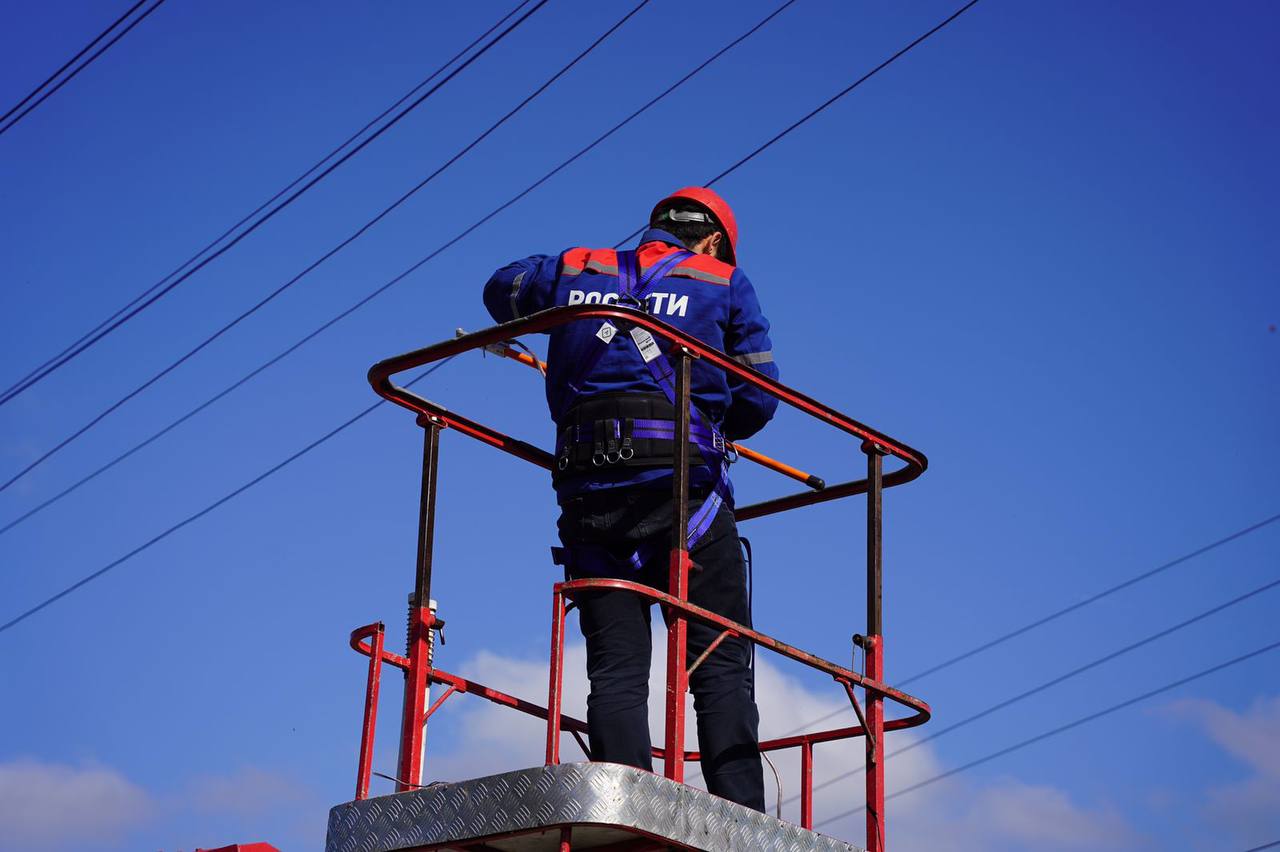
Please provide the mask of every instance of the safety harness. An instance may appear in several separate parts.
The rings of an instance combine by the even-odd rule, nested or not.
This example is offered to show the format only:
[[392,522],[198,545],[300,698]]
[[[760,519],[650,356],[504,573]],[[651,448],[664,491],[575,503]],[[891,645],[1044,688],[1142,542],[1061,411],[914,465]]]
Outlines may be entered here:
[[[673,461],[676,436],[674,369],[651,334],[642,327],[624,328],[664,396],[628,393],[595,395],[573,406],[561,425],[556,451],[558,476],[584,473],[613,465],[636,466],[669,466]],[[690,408],[689,441],[699,452],[690,462],[718,468],[718,477],[701,505],[689,518],[686,545],[689,550],[704,536],[729,493],[729,465],[737,458],[716,426],[691,404]],[[694,253],[682,249],[663,258],[642,277],[636,251],[617,252],[619,290],[617,303],[645,310],[644,297],[648,290]],[[615,559],[600,546],[552,547],[553,562],[571,570],[577,566],[589,570]],[[569,387],[576,394],[581,394],[584,383],[620,330],[607,320],[596,333],[597,344],[583,358]],[[637,571],[665,548],[650,543],[639,548],[626,561]]]
[[[556,480],[618,467],[635,468],[670,468],[674,460],[675,448],[673,424],[675,415],[674,408],[662,394],[619,391],[592,395],[573,406],[563,418],[556,442]],[[715,442],[715,436],[700,426],[696,427],[691,422],[691,436],[694,449],[690,462],[693,467],[708,463],[697,444]]]

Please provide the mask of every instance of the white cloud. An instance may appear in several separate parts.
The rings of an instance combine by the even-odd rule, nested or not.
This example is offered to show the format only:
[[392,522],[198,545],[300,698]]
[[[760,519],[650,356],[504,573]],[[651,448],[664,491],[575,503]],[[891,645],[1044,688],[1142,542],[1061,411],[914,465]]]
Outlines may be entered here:
[[256,767],[248,766],[221,774],[199,774],[188,779],[172,794],[157,798],[164,818],[146,833],[149,848],[184,849],[195,843],[214,848],[237,842],[266,840],[282,848],[316,848],[323,845],[329,802],[324,801],[316,790],[286,775]]
[[100,843],[116,839],[145,822],[154,813],[154,802],[146,792],[115,771],[104,767],[88,766],[76,767],[21,759],[0,765],[0,846],[5,849],[75,849],[90,841]]
[[311,798],[308,791],[281,775],[252,767],[246,767],[225,775],[201,775],[193,778],[175,802],[176,807],[184,807],[207,813],[252,817],[286,807],[295,807]]
[[[1008,779],[985,784],[949,779],[888,802],[889,843],[902,852],[938,849],[941,837],[947,850],[993,852],[1004,850],[1127,850],[1143,846],[1143,839],[1114,808],[1082,806],[1060,789]],[[545,723],[479,699],[456,703],[451,712],[460,714],[461,733],[456,738],[432,742],[427,772],[430,778],[455,781],[543,763]],[[856,724],[856,718],[838,688],[816,693],[762,655],[757,660],[757,692],[763,740],[791,733],[800,725],[840,710],[844,713],[822,724],[824,728]],[[862,804],[863,775],[839,778],[863,763],[863,742],[859,740],[818,745],[815,751],[815,815],[818,822]],[[479,682],[535,703],[545,704],[547,689],[546,659],[512,659],[484,651],[459,665],[457,672]],[[931,746],[922,745],[903,752],[888,763],[889,792],[937,775],[943,768]],[[564,712],[580,718],[585,716],[585,649],[578,643],[566,646]],[[783,818],[798,821],[799,763],[797,750],[772,753],[783,787]],[[654,632],[654,664],[650,682],[650,727],[656,739],[662,731],[664,678],[664,633]],[[821,826],[821,831],[862,844],[866,817],[858,812]],[[899,750],[917,740],[912,731],[890,734],[890,751]],[[567,736],[562,742],[562,760],[583,760],[577,744]],[[772,814],[776,797],[773,775],[766,765],[766,798]],[[697,742],[691,707],[686,735],[691,744]],[[690,767],[690,783],[699,781],[696,765]]]
[[[534,717],[476,698],[450,700],[450,712],[461,713],[462,735],[451,741],[431,740],[429,728],[427,774],[431,780],[460,780],[543,763],[545,755],[545,723]],[[548,672],[546,659],[522,660],[503,657],[483,651],[462,665],[458,673],[478,682],[539,705],[547,704]],[[585,649],[580,645],[566,647],[565,666],[564,714],[585,719]],[[581,751],[571,736],[564,736],[561,746],[563,759],[567,761],[581,759]],[[433,699],[443,687],[436,686]]]
[[210,847],[249,837],[304,838],[308,846],[322,844],[328,804],[320,800],[315,791],[281,775],[250,766],[222,775],[204,774],[188,778],[175,789],[151,793],[113,768],[93,765],[76,766],[22,759],[0,764],[0,852],[136,848],[182,849],[203,842]]
[[1260,775],[1280,779],[1280,696],[1257,700],[1245,713],[1238,713],[1207,699],[1187,699],[1170,704],[1169,712],[1195,722],[1211,739],[1239,761],[1247,765]]
[[956,844],[947,846],[958,850],[1033,849],[1048,852],[1079,850],[1129,850],[1142,847],[1144,840],[1115,809],[1107,806],[1088,808],[1075,803],[1064,791],[1050,786],[1029,784],[1012,778],[983,785],[970,785],[966,790],[958,781],[952,788],[951,813],[935,823],[933,844],[923,837],[906,848],[933,849],[939,836],[954,838]]
[[1190,699],[1174,702],[1167,711],[1176,717],[1191,721],[1201,732],[1249,770],[1249,774],[1238,781],[1210,788],[1205,794],[1202,807],[1205,817],[1222,831],[1236,838],[1239,845],[1245,846],[1280,835],[1280,696],[1256,701],[1247,711],[1239,713],[1207,699]]

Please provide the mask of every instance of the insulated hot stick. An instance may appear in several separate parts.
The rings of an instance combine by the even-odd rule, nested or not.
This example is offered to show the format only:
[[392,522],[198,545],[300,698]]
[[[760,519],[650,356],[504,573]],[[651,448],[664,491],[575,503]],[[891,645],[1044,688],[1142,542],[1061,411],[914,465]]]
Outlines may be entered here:
[[[823,490],[827,486],[822,478],[772,458],[764,454],[746,447],[739,443],[729,444],[739,456],[774,471],[803,483],[816,490]],[[547,367],[546,363],[538,359],[530,351],[521,351],[507,342],[484,347],[487,352],[516,361],[538,371],[545,376]],[[457,337],[462,337],[466,332],[459,327],[455,333]]]
[[825,481],[819,477],[784,463],[737,443],[731,445],[741,457],[801,482],[816,490],[823,490],[826,486]]

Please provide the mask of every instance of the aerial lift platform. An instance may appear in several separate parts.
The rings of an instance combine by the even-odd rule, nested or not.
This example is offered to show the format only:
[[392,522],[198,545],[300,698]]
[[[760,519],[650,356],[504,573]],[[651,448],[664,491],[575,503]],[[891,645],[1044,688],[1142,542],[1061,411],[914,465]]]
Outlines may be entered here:
[[[761,852],[765,850],[856,850],[854,845],[813,831],[813,772],[815,745],[856,737],[865,738],[867,850],[885,852],[884,734],[928,722],[929,705],[885,683],[881,595],[882,490],[916,479],[928,466],[922,453],[756,371],[640,310],[608,304],[585,304],[553,309],[378,362],[368,373],[377,394],[415,413],[424,436],[415,591],[410,596],[407,651],[402,655],[388,650],[383,622],[355,629],[349,643],[369,660],[354,800],[331,809],[327,852],[389,852],[393,850],[467,850],[640,852],[673,849]],[[673,466],[674,517],[667,590],[611,578],[578,579],[553,585],[548,696],[546,706],[532,703],[434,666],[434,634],[442,627],[431,594],[437,460],[442,430],[451,429],[549,471],[556,462],[550,453],[423,398],[391,382],[394,375],[474,350],[507,351],[510,341],[581,320],[608,321],[621,329],[642,328],[664,342],[675,375],[677,451]],[[858,440],[866,462],[866,478],[833,485],[777,462],[768,465],[810,485],[809,490],[735,509],[739,522],[865,493],[867,624],[853,639],[864,655],[864,672],[821,658],[690,603],[687,598],[690,561],[685,542],[689,519],[688,476],[691,364],[695,358],[755,386],[813,418]],[[746,808],[683,783],[686,763],[700,758],[685,746],[685,700],[689,673],[729,637],[737,637],[833,677],[848,699],[856,724],[760,742],[762,753],[798,748],[801,766],[799,826]],[[562,713],[565,620],[578,593],[603,588],[630,590],[668,610],[665,730],[662,746],[652,750],[663,766],[662,775],[615,764],[590,762],[585,723]],[[465,692],[546,721],[546,764],[467,781],[424,784],[426,722],[452,695]],[[379,691],[384,664],[403,670],[405,682],[395,794],[369,797]],[[721,631],[704,654],[687,664],[687,628],[690,620],[712,625]],[[562,733],[575,738],[589,762],[563,762],[560,753]],[[886,720],[885,702],[897,704],[908,714]],[[885,473],[886,455],[904,463]],[[514,356],[536,366],[532,355]],[[433,684],[444,690],[431,701]]]

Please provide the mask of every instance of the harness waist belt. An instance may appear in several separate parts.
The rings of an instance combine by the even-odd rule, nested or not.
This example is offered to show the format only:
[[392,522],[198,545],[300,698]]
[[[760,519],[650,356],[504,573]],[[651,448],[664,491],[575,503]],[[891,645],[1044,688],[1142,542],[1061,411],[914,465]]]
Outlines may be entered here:
[[[596,395],[582,400],[569,411],[559,425],[556,446],[556,476],[575,476],[605,467],[619,466],[641,468],[670,467],[674,464],[675,446],[674,406],[661,394],[616,392]],[[690,423],[690,466],[704,466],[725,452],[722,438],[700,423]]]

